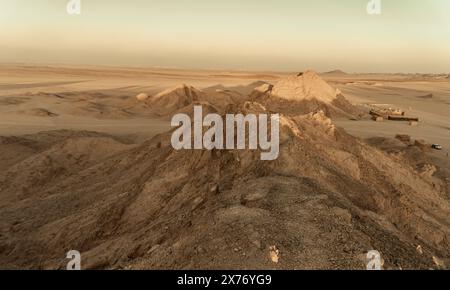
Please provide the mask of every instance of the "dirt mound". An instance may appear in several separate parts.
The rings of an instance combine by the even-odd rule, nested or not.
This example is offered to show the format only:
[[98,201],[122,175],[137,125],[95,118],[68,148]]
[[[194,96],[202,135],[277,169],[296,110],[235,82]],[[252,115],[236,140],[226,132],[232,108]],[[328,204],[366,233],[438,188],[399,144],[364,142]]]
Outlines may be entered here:
[[0,159],[1,161],[0,166],[0,170],[2,171],[14,164],[30,156],[39,151],[40,145],[38,142],[21,137],[0,137]]
[[[300,116],[291,116],[282,112],[280,134],[280,157],[274,161],[260,161],[260,152],[247,150],[213,150],[175,151],[170,144],[171,132],[162,134],[138,146],[129,148],[110,138],[57,141],[46,150],[10,166],[1,176],[9,184],[1,187],[0,266],[6,268],[63,268],[65,253],[72,248],[83,254],[83,268],[212,269],[329,269],[333,268],[364,269],[366,264],[361,258],[367,251],[376,249],[381,252],[386,268],[436,268],[432,257],[447,259],[449,255],[449,226],[450,204],[427,177],[421,175],[398,159],[370,146],[336,127],[322,110]],[[266,107],[253,101],[227,108],[235,112],[266,112]],[[31,186],[27,194],[23,190],[24,185]],[[419,243],[423,253],[415,250]]]
[[281,112],[291,115],[298,115],[321,110],[325,112],[328,117],[339,117],[356,118],[364,113],[347,101],[340,91],[332,87],[313,71],[307,71],[296,76],[292,76],[282,79],[273,86],[266,84],[256,88],[251,97],[251,99],[259,102],[266,106],[270,111]]
[[9,190],[14,191],[19,199],[23,199],[31,195],[36,196],[36,191],[49,185],[56,185],[58,181],[71,175],[77,174],[79,169],[93,165],[105,158],[125,149],[129,149],[132,145],[120,143],[112,138],[102,137],[81,137],[77,138],[70,138],[58,143],[43,151],[39,151],[8,168],[0,178],[3,189],[8,190],[8,186],[13,186]]
[[23,104],[31,100],[29,99],[31,98],[23,97],[2,97],[0,100],[0,105],[5,106],[10,106]]
[[133,117],[133,114],[125,108],[115,106],[111,106],[107,104],[100,102],[92,100],[85,100],[81,99],[73,103],[72,103],[68,110],[67,110],[69,114],[76,115],[85,115],[100,119],[104,118],[109,119],[117,119]]
[[398,134],[394,137],[397,139],[406,144],[411,144],[412,139],[410,135],[402,134]]
[[312,71],[307,71],[297,76],[291,76],[283,79],[277,82],[272,89],[271,94],[282,99],[294,101],[299,101],[315,99],[322,102],[330,104],[336,99],[338,94],[336,90],[326,83],[319,75]]
[[206,92],[187,85],[181,85],[161,92],[149,100],[147,104],[151,112],[161,117],[165,117],[169,118],[178,113],[190,111],[194,105],[203,105],[207,108],[207,111],[214,112],[223,112],[228,105],[237,103],[237,102],[242,101],[243,97],[240,93],[228,90],[208,91]]
[[246,85],[231,86],[227,86],[221,85],[221,84],[210,87],[208,87],[202,90],[208,93],[213,92],[221,92],[219,91],[226,92],[230,92],[244,96],[248,95],[252,93],[254,89],[266,83],[267,82],[261,81],[256,81]]
[[433,95],[431,92],[430,94],[422,95],[423,96],[419,96],[416,98],[425,99],[433,99]]
[[174,88],[168,89],[156,95],[149,100],[148,103],[152,111],[156,114],[162,116],[168,115],[193,103],[200,101],[200,96],[202,92],[193,87],[185,85],[181,85]]
[[149,98],[148,94],[144,93],[141,93],[137,95],[136,98],[138,101],[145,101],[149,99]]
[[258,94],[264,94],[268,93],[273,89],[273,85],[266,83],[265,83],[261,85],[255,88],[254,87],[254,92]]
[[23,113],[31,116],[46,117],[55,117],[59,115],[57,114],[52,112],[46,109],[40,108],[36,108],[21,112]]

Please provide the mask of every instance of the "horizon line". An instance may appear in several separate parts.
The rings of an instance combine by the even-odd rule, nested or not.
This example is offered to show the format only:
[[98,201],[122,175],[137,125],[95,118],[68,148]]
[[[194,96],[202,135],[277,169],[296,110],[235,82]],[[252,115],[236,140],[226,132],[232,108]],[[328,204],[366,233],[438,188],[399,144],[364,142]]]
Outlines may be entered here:
[[132,64],[126,65],[104,64],[82,63],[71,63],[25,62],[0,62],[0,66],[11,66],[52,67],[95,67],[100,68],[123,69],[134,69],[143,70],[148,69],[182,71],[208,71],[225,72],[248,73],[263,73],[286,74],[295,74],[309,70],[313,70],[319,74],[323,74],[337,72],[349,75],[428,75],[450,75],[450,72],[435,72],[431,73],[423,72],[404,72],[400,71],[394,72],[358,72],[352,71],[350,72],[339,68],[323,71],[312,68],[305,68],[302,70],[275,70],[265,69],[261,70],[238,68],[223,68],[193,67],[171,66],[132,65]]

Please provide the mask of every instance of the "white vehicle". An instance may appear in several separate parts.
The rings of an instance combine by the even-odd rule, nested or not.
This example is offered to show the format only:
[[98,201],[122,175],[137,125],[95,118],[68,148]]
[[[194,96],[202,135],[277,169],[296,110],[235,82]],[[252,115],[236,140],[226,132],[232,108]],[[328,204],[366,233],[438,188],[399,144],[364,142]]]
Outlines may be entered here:
[[442,150],[443,148],[441,145],[437,144],[433,144],[432,147],[433,149],[438,150]]

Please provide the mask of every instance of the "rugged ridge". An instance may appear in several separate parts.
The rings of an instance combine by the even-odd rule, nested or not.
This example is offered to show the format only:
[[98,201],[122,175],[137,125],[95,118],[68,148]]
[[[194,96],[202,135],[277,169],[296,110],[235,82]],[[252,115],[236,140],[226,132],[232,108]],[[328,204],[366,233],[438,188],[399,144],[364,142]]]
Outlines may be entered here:
[[[304,115],[292,116],[281,114],[281,144],[280,159],[271,162],[260,161],[258,151],[174,151],[170,144],[170,132],[158,136],[141,145],[130,148],[120,146],[108,156],[94,154],[78,164],[77,172],[66,172],[63,178],[53,179],[47,174],[34,176],[29,184],[33,191],[24,192],[21,186],[27,168],[35,172],[40,168],[29,168],[27,159],[10,166],[5,176],[13,183],[0,189],[0,195],[10,202],[1,204],[1,266],[7,268],[64,268],[64,253],[70,249],[77,249],[83,253],[84,268],[100,268],[195,269],[253,268],[257,269],[278,268],[290,269],[299,268],[327,269],[332,268],[364,269],[364,253],[375,248],[382,253],[387,268],[435,268],[432,257],[449,257],[449,203],[427,177],[417,175],[413,169],[353,137],[336,127],[323,111],[318,111]],[[65,148],[57,153],[73,157],[76,146],[72,145],[77,139],[66,139],[62,144],[58,141],[49,149]],[[266,113],[264,106],[249,102],[233,109],[242,112]],[[268,253],[274,246],[280,251],[280,262],[274,265]],[[29,158],[42,159],[50,153],[43,150]],[[95,136],[81,141],[99,144]],[[415,248],[419,244],[425,249],[422,255]]]

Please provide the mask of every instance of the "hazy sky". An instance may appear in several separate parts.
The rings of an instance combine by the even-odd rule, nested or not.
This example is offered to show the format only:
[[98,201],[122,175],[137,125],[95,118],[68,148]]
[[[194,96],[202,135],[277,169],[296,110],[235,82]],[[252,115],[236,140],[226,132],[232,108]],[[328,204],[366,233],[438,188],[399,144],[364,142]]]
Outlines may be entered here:
[[218,68],[252,70],[285,70],[296,71],[311,68],[321,71],[341,69],[351,72],[443,72],[450,73],[450,0],[382,0],[382,15],[367,15],[366,6],[369,0],[130,0],[81,0],[82,6],[81,15],[68,15],[66,11],[67,0],[0,0],[0,62],[88,64],[179,67],[186,68]]

